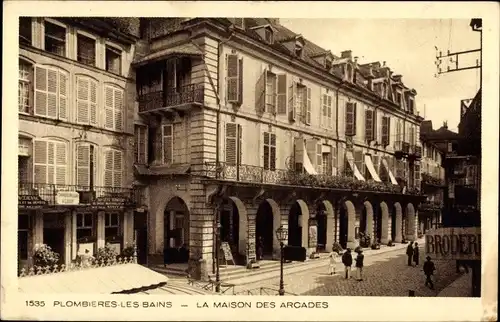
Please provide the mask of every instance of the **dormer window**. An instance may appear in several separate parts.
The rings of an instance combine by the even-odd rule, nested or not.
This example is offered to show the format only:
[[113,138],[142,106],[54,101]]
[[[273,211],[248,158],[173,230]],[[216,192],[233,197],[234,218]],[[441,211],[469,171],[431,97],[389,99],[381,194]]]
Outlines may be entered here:
[[351,64],[350,66],[349,62],[347,65],[346,63],[346,75],[345,73],[346,80],[352,82],[353,80],[353,68]]
[[382,83],[382,89],[381,94],[383,98],[387,98],[388,95],[387,90],[387,85],[384,81],[384,83]]
[[325,61],[325,67],[329,72],[332,68],[332,59],[328,58],[326,58]]
[[298,40],[295,45],[295,52],[294,52],[297,57],[302,57],[303,50],[303,46]]
[[402,95],[400,91],[396,91],[395,103],[401,106],[403,105],[402,102]]
[[264,33],[265,37],[265,41],[269,44],[273,44],[274,42],[274,36],[273,32],[271,28],[265,28]]
[[233,18],[233,22],[235,26],[241,29],[244,29],[244,19],[242,18]]

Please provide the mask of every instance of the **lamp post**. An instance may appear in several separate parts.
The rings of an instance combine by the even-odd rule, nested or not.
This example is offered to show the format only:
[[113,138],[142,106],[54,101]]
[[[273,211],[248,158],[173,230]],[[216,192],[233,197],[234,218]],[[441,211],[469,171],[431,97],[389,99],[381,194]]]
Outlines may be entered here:
[[276,235],[278,240],[280,243],[280,282],[279,295],[282,296],[285,294],[283,277],[284,277],[283,271],[284,259],[284,243],[287,239],[288,235],[288,230],[286,229],[281,225],[276,231]]

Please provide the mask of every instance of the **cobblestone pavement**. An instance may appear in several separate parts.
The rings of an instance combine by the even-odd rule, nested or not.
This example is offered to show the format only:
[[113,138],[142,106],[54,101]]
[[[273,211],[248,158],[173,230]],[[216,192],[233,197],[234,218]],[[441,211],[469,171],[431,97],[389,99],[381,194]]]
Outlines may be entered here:
[[[415,296],[426,297],[436,296],[443,289],[462,275],[456,274],[455,261],[435,261],[436,269],[434,279],[435,289],[431,290],[424,285],[425,279],[422,268],[425,255],[422,249],[420,253],[420,265],[416,267],[407,266],[407,258],[403,249],[378,255],[365,256],[364,281],[358,281],[354,279],[347,280],[341,276],[343,265],[337,263],[337,275],[328,275],[328,266],[320,267],[294,274],[286,275],[284,279],[286,291],[299,295],[310,295],[361,296],[408,296],[410,290],[415,290]],[[277,290],[279,285],[279,278],[252,284],[245,285],[246,289],[262,287],[272,288]],[[355,268],[351,273],[355,277]]]

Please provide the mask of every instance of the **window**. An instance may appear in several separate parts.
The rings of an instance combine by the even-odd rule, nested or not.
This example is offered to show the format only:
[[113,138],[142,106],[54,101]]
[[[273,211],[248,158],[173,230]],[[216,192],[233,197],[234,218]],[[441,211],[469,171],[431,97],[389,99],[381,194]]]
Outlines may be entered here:
[[116,74],[120,75],[121,73],[121,50],[115,48],[108,45],[106,45],[105,50],[106,67],[106,71]]
[[347,102],[346,105],[346,124],[345,135],[348,136],[355,136],[356,134],[356,110],[357,108],[356,103],[351,102]]
[[[395,143],[398,145],[402,138],[402,125],[401,121],[398,120],[396,124],[396,138]],[[402,148],[400,145],[399,148]]]
[[294,52],[295,56],[300,57],[298,58],[302,58],[303,50],[303,46],[300,42],[296,42]]
[[389,145],[390,143],[390,117],[384,116],[382,118],[382,139],[381,137],[382,142],[381,142],[384,147]]
[[104,158],[104,185],[107,187],[122,187],[123,158],[123,152],[118,150],[113,149],[109,149],[105,151]]
[[322,153],[322,174],[328,175],[332,175],[332,158],[331,153]]
[[79,187],[77,188],[80,190],[87,190],[95,184],[96,173],[97,163],[97,155],[95,146],[90,144],[84,143],[78,143],[76,149],[76,183]]
[[420,190],[421,186],[421,168],[420,164],[415,164],[414,167],[414,187],[419,190]]
[[244,29],[244,18],[232,18],[234,19],[233,22],[234,20],[234,25],[239,28]]
[[400,91],[396,91],[396,95],[395,102],[396,104],[401,106],[403,105],[402,102],[403,104],[402,99],[402,95]]
[[427,147],[426,152],[427,158],[432,159],[433,159],[433,152],[432,147],[428,146],[430,147]]
[[311,88],[307,87],[303,85],[298,85],[297,92],[297,103],[299,104],[300,108],[300,113],[301,119],[304,124],[310,125],[311,123]]
[[332,60],[328,58],[326,58],[325,61],[325,67],[329,72],[332,68]]
[[66,143],[62,142],[47,140],[34,140],[34,183],[59,184],[63,185],[66,184],[67,154],[67,148]]
[[21,113],[30,113],[32,88],[31,87],[33,83],[33,70],[32,65],[27,63],[23,61],[19,61],[19,77],[18,100],[18,111]]
[[30,17],[20,17],[19,20],[19,43],[22,44],[27,45],[31,45],[32,43],[32,18]]
[[120,236],[120,215],[117,213],[105,213],[105,238],[109,237]]
[[31,225],[30,223],[31,219],[30,215],[26,214],[18,214],[18,256],[20,260],[28,260],[29,246],[29,241]]
[[105,128],[113,130],[120,131],[123,129],[123,90],[112,86],[106,85],[105,88]]
[[66,56],[66,28],[56,24],[46,21],[45,22],[45,50],[60,56]]
[[267,132],[264,132],[264,169],[274,171],[276,168],[276,134]]
[[147,135],[148,131],[146,126],[139,125],[135,125],[134,138],[134,152],[135,157],[134,159],[137,164],[146,164],[147,162],[147,149],[148,145],[147,140]]
[[409,143],[412,145],[416,144],[415,143],[415,128],[413,127],[409,127]]
[[21,183],[28,183],[29,181],[29,163],[30,159],[28,157],[24,156],[18,156],[18,182]]
[[77,216],[77,220],[76,224],[77,228],[77,240],[80,240],[84,238],[88,238],[93,236],[94,221],[94,217],[92,213],[78,213]]
[[266,99],[266,111],[273,114],[276,114],[276,91],[277,79],[276,75],[270,72],[267,72],[266,83],[266,93],[265,91]]
[[77,60],[82,63],[91,66],[95,66],[96,58],[96,40],[85,36],[81,34],[77,34]]
[[34,86],[35,90],[35,115],[63,120],[67,120],[67,96],[69,83],[68,82],[68,74],[61,70],[36,65],[35,70]]
[[86,124],[97,125],[97,82],[89,77],[81,76],[77,76],[76,83],[77,81],[77,123]]
[[286,74],[281,74],[277,75],[277,114],[280,115],[286,115],[287,113],[287,79]]
[[346,77],[347,81],[348,81],[352,82],[353,78],[353,69],[351,65],[349,64],[347,64],[346,67]]
[[414,112],[414,99],[410,97],[408,99],[408,110],[412,115]]
[[274,38],[273,31],[269,28],[265,28],[265,41],[270,44],[273,44],[274,42]]
[[371,110],[366,110],[365,113],[365,140],[368,142],[375,140],[375,112]]
[[321,125],[325,128],[332,128],[332,96],[327,94],[323,94],[322,97],[322,106],[321,121]]
[[366,175],[364,167],[364,158],[363,151],[361,150],[355,150],[353,154],[354,158],[354,163],[363,176],[366,177]]
[[332,175],[337,175],[338,161],[337,155],[338,151],[336,146],[332,146]]
[[162,143],[163,163],[165,164],[169,164],[173,163],[173,125],[163,125],[162,128]]
[[239,59],[237,54],[231,54],[227,56],[227,76],[226,80],[227,88],[227,101],[230,103],[242,104],[243,74],[243,59]]
[[233,166],[241,164],[242,152],[241,154],[242,140],[242,129],[240,124],[232,123],[226,123],[226,147],[225,156],[227,165]]

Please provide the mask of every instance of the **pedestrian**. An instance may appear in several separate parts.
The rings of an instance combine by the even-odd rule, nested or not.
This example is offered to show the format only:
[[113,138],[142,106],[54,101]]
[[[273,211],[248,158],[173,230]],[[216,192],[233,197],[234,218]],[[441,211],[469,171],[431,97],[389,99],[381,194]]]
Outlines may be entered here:
[[363,267],[364,265],[363,260],[364,262],[364,257],[362,249],[360,249],[356,258],[356,262],[357,280],[359,281],[363,281]]
[[434,264],[431,260],[431,257],[429,256],[426,257],[427,261],[424,263],[423,270],[426,277],[425,286],[430,285],[430,289],[434,289],[434,285],[432,280],[431,277],[436,269]]
[[414,261],[416,266],[420,265],[419,264],[419,251],[418,244],[419,243],[415,242],[413,252],[413,261]]
[[408,262],[408,266],[413,266],[412,264],[413,248],[413,242],[410,242],[410,243],[407,248],[406,252],[408,259],[407,264]]
[[329,274],[331,275],[335,275],[336,273],[336,268],[337,260],[339,256],[338,252],[332,250],[329,255],[330,260],[329,267]]
[[84,255],[83,253],[81,256],[81,266],[84,267],[89,267],[92,265],[94,258],[90,253],[89,249],[85,249]]
[[352,278],[351,277],[351,268],[353,259],[352,258],[351,249],[349,248],[348,247],[342,256],[342,263],[344,264],[345,278],[346,279]]

